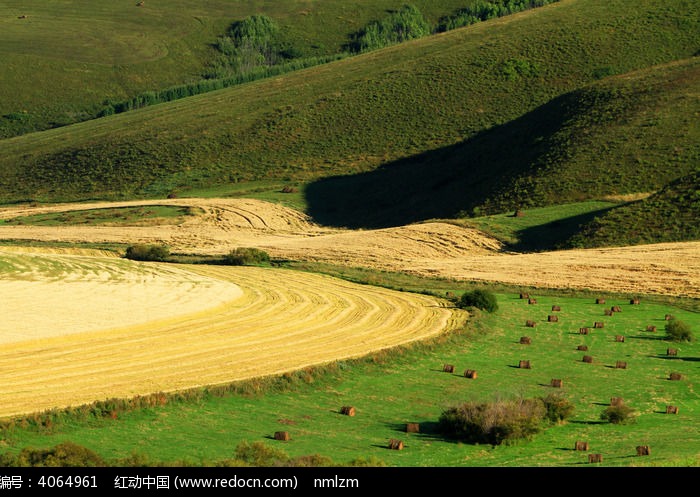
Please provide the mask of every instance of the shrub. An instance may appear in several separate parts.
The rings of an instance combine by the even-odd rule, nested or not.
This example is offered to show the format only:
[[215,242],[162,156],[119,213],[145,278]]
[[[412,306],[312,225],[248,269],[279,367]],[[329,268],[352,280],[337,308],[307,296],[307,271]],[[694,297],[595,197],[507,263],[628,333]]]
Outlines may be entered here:
[[492,313],[498,310],[498,305],[496,296],[492,293],[486,290],[477,289],[469,292],[465,292],[459,299],[457,302],[458,307],[462,308],[471,307],[475,307],[486,311]]
[[236,446],[235,456],[236,460],[255,467],[268,467],[285,465],[289,461],[289,457],[285,452],[267,445],[262,442],[258,441],[251,443],[244,441]]
[[634,409],[624,404],[612,405],[606,408],[600,415],[601,420],[616,424],[625,424],[633,421]]
[[677,342],[689,342],[694,341],[694,336],[688,324],[678,319],[672,319],[665,325],[666,337],[669,340]]
[[571,417],[573,414],[575,409],[573,404],[561,394],[550,394],[543,398],[542,399],[546,410],[545,419],[553,423],[560,423]]
[[262,250],[256,248],[244,247],[240,247],[233,250],[225,256],[224,261],[226,264],[233,265],[257,265],[266,264],[270,262],[269,254]]
[[126,250],[125,257],[128,259],[142,261],[151,261],[162,262],[166,261],[169,256],[169,250],[166,246],[158,245],[139,244],[130,246]]
[[445,410],[441,415],[438,422],[438,431],[449,438],[454,438],[467,443],[487,443],[493,445],[512,442],[518,439],[528,438],[539,432],[546,415],[545,403],[540,399],[518,399],[510,401],[499,401],[491,403],[480,403],[470,402]]
[[15,463],[17,466],[24,467],[101,467],[105,466],[105,461],[98,455],[89,449],[72,442],[67,441],[57,445],[50,449],[41,449],[25,448],[18,454]]

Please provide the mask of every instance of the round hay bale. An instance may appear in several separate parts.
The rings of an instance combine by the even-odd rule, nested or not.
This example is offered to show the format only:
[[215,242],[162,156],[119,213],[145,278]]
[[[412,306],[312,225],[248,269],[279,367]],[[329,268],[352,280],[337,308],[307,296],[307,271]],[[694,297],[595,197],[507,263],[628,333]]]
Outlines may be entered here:
[[533,320],[527,320],[526,323],[526,327],[534,327],[536,326],[536,322]]
[[671,356],[677,356],[678,352],[678,350],[674,348],[667,348],[666,355]]
[[561,311],[561,307],[558,305],[552,305],[551,310],[553,312]]
[[638,298],[633,298],[630,300],[630,304],[633,305],[640,305],[640,299]]
[[452,373],[454,373],[455,367],[454,365],[450,364],[445,364],[443,367],[443,372]]
[[577,346],[577,350],[582,351],[588,351],[588,346],[584,344],[582,344]]
[[588,458],[588,462],[591,463],[601,463],[603,460],[602,454],[589,454]]
[[467,378],[472,379],[476,379],[477,377],[477,373],[475,370],[467,369],[466,371],[465,369],[464,376]]
[[584,355],[582,359],[582,362],[587,363],[592,363],[593,361],[593,357],[589,355]]
[[666,410],[666,414],[678,414],[678,407],[673,405],[667,405]]
[[575,444],[575,450],[578,451],[588,451],[589,449],[589,443],[587,442],[581,441],[577,441]]
[[682,378],[682,374],[680,373],[672,372],[669,377],[670,379],[675,381],[683,379]]
[[419,423],[407,423],[406,426],[406,432],[409,433],[419,433],[420,431],[420,427]]
[[587,327],[583,327],[579,329],[579,334],[585,335],[589,334],[590,329]]
[[525,344],[530,345],[531,343],[531,337],[526,336],[522,336],[519,341],[520,344]]
[[657,331],[657,327],[653,325],[649,325],[646,327],[646,331],[651,332],[655,332]]
[[548,315],[548,322],[558,322],[558,316],[556,315]]
[[286,441],[290,440],[290,436],[288,432],[286,431],[279,431],[275,432],[274,437],[275,440]]
[[402,441],[397,439],[390,439],[389,441],[388,448],[394,450],[401,450],[405,447]]
[[626,369],[627,367],[627,362],[623,361],[616,361],[616,369]]
[[615,340],[617,342],[623,342],[625,341],[625,337],[621,335],[616,335]]
[[519,363],[519,368],[524,369],[531,369],[531,364],[529,360],[520,360]]
[[606,302],[607,301],[603,298],[597,298],[595,302],[597,304],[605,304]]
[[355,416],[356,411],[354,407],[352,406],[342,406],[340,412],[344,415],[351,416]]
[[650,449],[648,445],[642,445],[636,447],[636,451],[638,456],[646,456],[650,455]]
[[529,298],[528,300],[528,304],[532,305],[537,304],[537,300],[534,298]]
[[562,388],[563,386],[563,380],[559,379],[552,379],[551,382],[551,386],[555,388]]
[[594,324],[594,328],[599,328],[599,329],[604,327],[604,323],[602,322],[595,322]]

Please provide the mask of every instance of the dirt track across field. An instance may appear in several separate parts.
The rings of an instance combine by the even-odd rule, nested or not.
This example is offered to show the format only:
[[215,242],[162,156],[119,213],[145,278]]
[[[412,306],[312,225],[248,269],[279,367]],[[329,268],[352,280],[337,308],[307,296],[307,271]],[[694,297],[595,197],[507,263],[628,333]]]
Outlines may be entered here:
[[173,252],[201,254],[224,254],[239,246],[251,246],[264,249],[274,257],[298,260],[307,260],[465,280],[501,282],[514,285],[580,289],[636,294],[659,294],[700,298],[700,242],[674,243],[619,248],[559,251],[530,254],[506,254],[498,241],[478,231],[445,223],[433,222],[379,230],[346,230],[321,227],[297,211],[274,204],[250,199],[169,199],[163,200],[0,208],[0,219],[40,213],[108,207],[143,205],[175,205],[199,207],[204,212],[178,225],[163,225],[148,227],[82,226],[41,227],[25,226],[0,226],[0,239],[22,239],[73,242],[166,243]]

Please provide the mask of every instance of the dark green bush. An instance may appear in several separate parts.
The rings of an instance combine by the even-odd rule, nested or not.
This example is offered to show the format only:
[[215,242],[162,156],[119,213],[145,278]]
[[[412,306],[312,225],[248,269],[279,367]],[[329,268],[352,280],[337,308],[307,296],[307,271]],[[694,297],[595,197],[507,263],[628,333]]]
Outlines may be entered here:
[[616,424],[626,424],[632,422],[634,418],[634,409],[624,404],[620,404],[618,405],[612,405],[606,408],[600,415],[601,420]]
[[498,310],[498,304],[496,296],[487,290],[476,289],[472,291],[466,292],[461,296],[457,302],[458,307],[462,308],[473,307],[492,313]]
[[561,423],[572,416],[575,408],[573,404],[561,394],[550,394],[543,398],[542,399],[546,411],[545,418],[552,423]]
[[673,318],[665,325],[666,337],[669,340],[677,342],[689,342],[694,341],[694,336],[688,324],[680,320]]
[[160,245],[139,244],[130,246],[126,250],[125,257],[128,259],[142,261],[153,261],[162,262],[166,261],[169,256],[169,249],[165,246]]
[[530,437],[541,431],[544,420],[547,414],[544,402],[540,399],[518,399],[510,401],[500,401],[489,403],[482,403],[470,402],[445,410],[441,415],[438,422],[438,431],[447,437],[468,443],[484,443],[496,445]]
[[2,464],[12,463],[12,466],[23,467],[101,467],[105,466],[105,461],[97,454],[89,449],[72,442],[66,441],[55,446],[49,449],[44,449],[24,448],[15,458],[3,457]]
[[224,257],[224,263],[231,265],[257,265],[266,264],[270,262],[269,254],[262,250],[256,248],[244,247],[238,247]]

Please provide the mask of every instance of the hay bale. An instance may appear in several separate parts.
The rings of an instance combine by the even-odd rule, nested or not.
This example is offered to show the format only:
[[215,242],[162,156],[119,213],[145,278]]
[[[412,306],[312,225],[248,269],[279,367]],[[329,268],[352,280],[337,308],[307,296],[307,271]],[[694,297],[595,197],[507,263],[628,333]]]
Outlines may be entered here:
[[588,346],[582,344],[577,346],[577,350],[582,351],[588,351]]
[[604,314],[606,316],[611,316],[613,315],[613,311],[610,309],[605,309]]
[[352,406],[342,406],[340,412],[344,415],[351,416],[355,416],[356,412],[355,408]]
[[561,311],[561,307],[558,305],[552,305],[552,309],[551,307],[552,312],[554,312]]
[[625,337],[621,335],[616,335],[615,337],[615,341],[618,342],[623,342],[625,341]]
[[633,298],[630,300],[630,304],[633,305],[640,305],[640,299],[638,298]]
[[623,361],[616,361],[616,369],[626,369],[627,367],[627,362]]
[[467,369],[466,371],[465,369],[464,376],[467,378],[472,379],[476,379],[477,377],[477,373],[475,370]]
[[670,320],[674,319],[674,316],[670,314],[666,314],[665,316],[665,320],[669,321]]
[[443,372],[452,373],[454,373],[455,367],[454,365],[450,364],[445,364],[443,367]]
[[678,414],[678,407],[673,405],[667,405],[666,410],[666,414]]
[[397,439],[390,439],[389,441],[388,448],[394,450],[401,450],[405,447],[402,441]]
[[531,369],[531,364],[529,360],[520,360],[519,363],[519,368],[524,369]]
[[419,433],[420,431],[420,427],[419,423],[407,423],[406,426],[406,432],[409,433]]
[[599,329],[604,327],[604,323],[602,322],[595,322],[594,324],[594,328],[599,328]]
[[551,382],[551,386],[555,388],[562,388],[563,386],[563,380],[559,379],[552,379]]
[[622,310],[620,306],[616,305],[614,306],[612,306],[611,309],[612,312],[622,312]]
[[528,300],[528,304],[533,305],[533,304],[537,304],[537,300],[534,298],[529,298]]
[[603,298],[597,298],[595,302],[597,304],[605,304],[606,302],[607,301]]
[[673,348],[667,348],[666,355],[671,356],[677,356],[678,352],[677,349]]
[[620,397],[611,397],[610,402],[610,406],[620,406],[624,405],[624,399]]
[[528,293],[521,293],[519,294],[520,298],[521,299],[528,299],[530,298]]
[[582,359],[582,362],[587,363],[592,363],[593,361],[593,357],[589,355],[584,355]]
[[536,322],[533,320],[527,320],[526,323],[526,327],[534,327],[536,326]]
[[588,451],[589,449],[589,444],[588,442],[580,441],[576,441],[575,446],[575,450],[578,451]]
[[646,445],[636,446],[636,451],[638,456],[646,456],[650,455],[650,450],[649,446]]
[[682,375],[680,373],[672,372],[669,377],[671,381],[672,380],[680,380],[682,379]]
[[558,322],[558,316],[556,315],[548,315],[548,322]]
[[579,334],[585,335],[589,334],[590,329],[587,327],[583,327],[579,329]]
[[524,215],[525,215],[523,211],[518,209],[518,210],[515,211],[513,215],[515,216],[513,217],[524,217]]
[[603,460],[602,454],[589,454],[588,458],[588,462],[591,463],[601,463]]
[[520,339],[519,343],[522,344],[527,344],[527,345],[531,344],[531,338],[527,336],[522,336]]
[[279,431],[275,432],[274,437],[275,440],[286,441],[290,440],[290,436],[288,432],[284,431]]
[[657,331],[657,327],[653,325],[649,325],[646,327],[646,331],[651,332],[655,332]]

